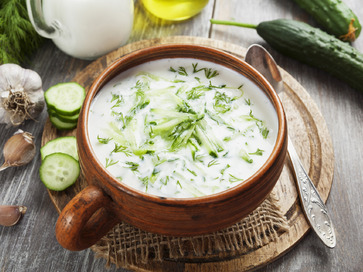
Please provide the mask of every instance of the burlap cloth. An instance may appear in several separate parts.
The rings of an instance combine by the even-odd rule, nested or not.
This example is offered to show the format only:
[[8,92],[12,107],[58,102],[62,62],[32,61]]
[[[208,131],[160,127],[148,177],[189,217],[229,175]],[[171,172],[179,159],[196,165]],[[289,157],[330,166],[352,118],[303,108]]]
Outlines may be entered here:
[[262,204],[249,215],[237,223],[229,227],[211,234],[189,237],[177,237],[165,236],[147,232],[134,227],[125,223],[121,223],[117,225],[92,248],[97,257],[106,258],[108,267],[112,263],[118,267],[122,267],[131,264],[136,265],[139,263],[146,264],[152,262],[160,262],[164,260],[172,260],[179,261],[188,259],[201,260],[205,258],[229,256],[239,256],[257,248],[261,247],[277,238],[278,234],[287,230],[287,221],[285,217],[281,212],[273,193],[271,193]]

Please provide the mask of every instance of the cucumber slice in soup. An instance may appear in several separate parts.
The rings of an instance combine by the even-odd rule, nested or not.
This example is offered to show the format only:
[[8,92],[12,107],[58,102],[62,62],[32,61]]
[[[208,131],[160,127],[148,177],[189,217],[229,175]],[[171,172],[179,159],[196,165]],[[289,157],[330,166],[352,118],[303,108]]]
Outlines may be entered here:
[[41,158],[44,161],[45,157],[53,153],[63,153],[67,154],[71,156],[78,161],[79,159],[77,149],[76,137],[72,136],[66,136],[64,137],[60,137],[55,139],[48,142],[42,147],[40,148]]
[[61,153],[54,153],[45,157],[40,167],[39,171],[40,179],[48,189],[56,191],[60,191],[64,190],[74,184],[79,176],[80,172],[80,167],[78,161],[71,156],[67,154]]
[[77,83],[73,82],[69,82],[67,83],[60,83],[55,85],[48,89],[45,93],[45,100],[49,108],[54,110],[58,113],[63,115],[70,116],[74,115],[80,112],[81,107],[83,103],[86,94],[85,90],[82,86]]

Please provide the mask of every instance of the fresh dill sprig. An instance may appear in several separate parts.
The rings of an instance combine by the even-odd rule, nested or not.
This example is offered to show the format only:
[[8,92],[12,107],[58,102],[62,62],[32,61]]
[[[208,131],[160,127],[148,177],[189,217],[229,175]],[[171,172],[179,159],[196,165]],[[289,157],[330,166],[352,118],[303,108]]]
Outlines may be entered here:
[[257,118],[253,115],[252,110],[250,110],[249,115],[245,115],[243,116],[246,121],[253,121],[255,122],[257,127],[259,128],[260,132],[264,139],[266,139],[267,138],[269,133],[269,129],[268,129],[263,121]]
[[139,178],[141,182],[142,182],[145,187],[145,192],[149,191],[148,190],[149,184],[149,177],[145,176],[147,177],[141,178]]
[[110,108],[112,109],[116,107],[120,107],[123,102],[124,104],[124,98],[122,96],[118,95],[112,94],[112,98],[110,102],[112,103],[112,102],[116,101],[114,105]]
[[104,144],[108,144],[111,139],[112,141],[112,138],[103,138],[98,135],[97,134],[97,139],[99,143]]
[[192,64],[193,69],[193,73],[197,73],[201,71],[204,71],[206,79],[210,79],[219,75],[219,72],[216,70],[211,69],[213,68],[202,68],[198,69],[198,67],[197,69],[198,63],[194,63],[196,64]]
[[215,159],[213,160],[208,163],[208,167],[210,167],[214,165],[218,165],[220,163]]
[[14,63],[19,64],[28,60],[29,56],[39,47],[43,40],[43,38],[37,34],[29,20],[25,1],[13,0],[2,0],[0,4],[0,64],[9,63]]
[[179,68],[178,66],[178,70],[177,70],[172,67],[169,68],[170,73],[171,72],[178,73],[180,75],[184,76],[188,76],[188,74],[185,67],[180,66]]
[[178,72],[180,75],[187,76],[188,76],[188,74],[185,68],[186,67],[180,67],[178,68]]
[[264,151],[265,150],[262,150],[258,148],[257,148],[256,152],[250,153],[248,154],[251,155],[255,155],[262,156]]
[[113,103],[112,102],[119,99],[120,97],[120,95],[115,94],[111,93],[112,97],[111,101],[109,102]]
[[207,79],[210,79],[219,75],[219,72],[217,70],[213,70],[210,68],[206,69],[208,68],[205,68],[205,75]]
[[194,100],[199,98],[204,95],[206,89],[207,91],[208,89],[208,88],[202,85],[201,86],[195,87],[191,89],[186,92],[188,101],[189,100]]
[[170,178],[168,177],[170,176],[166,176],[165,178],[160,179],[160,181],[163,185],[167,185],[168,182]]
[[253,163],[253,159],[251,159],[248,153],[243,149],[241,149],[240,154],[242,159],[248,163]]
[[219,172],[223,175],[226,170],[231,167],[228,163],[227,165]]
[[242,181],[245,179],[239,178],[231,174],[229,174],[229,182],[232,183]]
[[214,108],[216,112],[223,113],[224,113],[230,110],[231,108],[231,102],[232,100],[226,93],[217,91],[215,94],[214,98],[215,102],[213,105],[213,109]]
[[114,161],[113,159],[107,158],[106,159],[106,163],[105,167],[107,168],[118,163],[118,161]]
[[197,173],[194,171],[188,168],[187,167],[187,171],[191,173],[192,175],[197,176]]
[[133,171],[138,171],[139,164],[134,162],[126,162],[127,166],[126,167],[131,169]]
[[120,153],[120,152],[124,153],[127,157],[131,156],[131,152],[127,151],[127,147],[124,146],[119,144],[115,143],[115,147],[114,148],[111,152],[111,154],[114,153]]

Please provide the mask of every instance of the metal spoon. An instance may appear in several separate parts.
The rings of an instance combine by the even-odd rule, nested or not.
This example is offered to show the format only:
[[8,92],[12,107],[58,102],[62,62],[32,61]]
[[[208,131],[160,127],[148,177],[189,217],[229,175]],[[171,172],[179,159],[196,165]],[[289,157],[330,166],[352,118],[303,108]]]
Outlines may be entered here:
[[[334,248],[336,244],[336,238],[334,228],[326,207],[319,194],[319,193],[303,167],[291,140],[288,136],[288,153],[293,166],[300,198],[304,212],[308,221],[315,232],[327,247]],[[265,48],[257,44],[253,44],[248,49],[244,60],[251,65],[263,75],[270,83],[274,88],[277,93],[282,92],[284,87],[282,78],[280,72],[276,63],[272,57]]]

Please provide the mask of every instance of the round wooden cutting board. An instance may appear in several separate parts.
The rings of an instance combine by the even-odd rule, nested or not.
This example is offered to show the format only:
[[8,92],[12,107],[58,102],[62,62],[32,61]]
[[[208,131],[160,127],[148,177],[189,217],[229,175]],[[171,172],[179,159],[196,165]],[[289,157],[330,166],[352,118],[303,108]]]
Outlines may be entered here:
[[[291,249],[307,233],[310,228],[302,211],[296,189],[290,162],[286,160],[284,169],[280,178],[273,191],[278,200],[281,211],[286,217],[288,225],[288,230],[280,234],[278,238],[264,246],[240,256],[229,258],[222,257],[218,260],[206,260],[202,263],[191,260],[154,262],[146,264],[134,265],[130,264],[124,268],[139,271],[169,271],[173,268],[179,271],[243,271],[255,269],[273,261]],[[290,75],[281,69],[285,87],[282,99],[288,121],[289,134],[295,146],[303,164],[321,195],[322,199],[326,202],[332,185],[334,166],[334,154],[330,136],[325,121],[314,102],[304,88]],[[81,84],[88,90],[94,80],[107,66],[120,57],[135,50],[155,45],[171,43],[182,43],[203,45],[221,49],[243,59],[246,49],[234,44],[204,38],[181,36],[171,37],[142,41],[130,44],[119,49],[93,62],[77,75],[73,80]],[[85,181],[81,178],[74,186],[62,192],[49,191],[50,196],[59,213],[63,208],[85,185]],[[61,132],[54,129],[48,119],[45,125],[42,140],[42,145],[54,138],[67,135],[75,135],[75,131]]]

